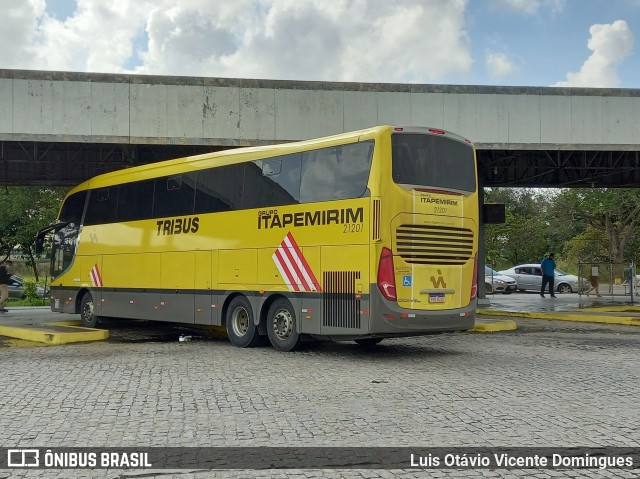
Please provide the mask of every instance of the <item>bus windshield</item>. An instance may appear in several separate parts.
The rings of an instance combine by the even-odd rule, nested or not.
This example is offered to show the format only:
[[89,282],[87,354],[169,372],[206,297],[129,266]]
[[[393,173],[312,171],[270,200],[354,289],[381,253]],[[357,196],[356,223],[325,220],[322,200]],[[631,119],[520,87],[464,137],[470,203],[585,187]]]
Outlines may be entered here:
[[52,279],[57,277],[70,268],[75,256],[77,243],[80,230],[80,225],[84,208],[87,192],[81,191],[70,196],[64,203],[59,218],[59,225],[53,230],[55,231],[52,242],[51,265],[51,273]]
[[392,163],[393,179],[396,184],[430,187],[435,187],[466,192],[475,192],[476,188],[475,173],[475,167],[472,147],[460,141],[436,135],[409,133],[398,133],[392,135]]

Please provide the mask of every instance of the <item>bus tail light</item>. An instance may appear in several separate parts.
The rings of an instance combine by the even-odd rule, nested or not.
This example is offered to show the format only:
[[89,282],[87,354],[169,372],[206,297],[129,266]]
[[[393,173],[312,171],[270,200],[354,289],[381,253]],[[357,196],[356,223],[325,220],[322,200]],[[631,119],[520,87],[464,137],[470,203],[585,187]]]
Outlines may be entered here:
[[478,289],[477,282],[478,273],[477,270],[477,252],[474,257],[473,266],[473,274],[471,292],[470,299],[472,300],[476,298],[477,292],[477,287]]
[[445,135],[445,131],[443,130],[433,128],[429,128],[428,131],[433,134],[441,135]]
[[393,262],[393,253],[387,248],[383,248],[381,254],[379,262],[377,283],[381,292],[386,299],[390,301],[396,301],[397,297],[396,292],[395,278]]

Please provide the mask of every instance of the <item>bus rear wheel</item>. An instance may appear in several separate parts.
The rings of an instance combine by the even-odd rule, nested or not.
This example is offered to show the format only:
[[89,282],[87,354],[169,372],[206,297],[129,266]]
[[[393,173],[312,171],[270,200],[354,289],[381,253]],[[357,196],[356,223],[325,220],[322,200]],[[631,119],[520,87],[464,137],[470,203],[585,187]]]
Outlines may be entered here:
[[95,328],[98,324],[100,319],[98,315],[96,314],[94,302],[91,293],[86,292],[82,298],[80,312],[82,324],[84,327]]
[[253,313],[251,306],[247,298],[243,296],[236,296],[230,303],[227,309],[226,320],[226,328],[228,337],[231,343],[238,347],[253,347],[259,344],[261,339],[257,328],[254,322]]
[[296,330],[296,315],[290,302],[285,298],[278,298],[270,307],[267,314],[267,331],[269,339],[273,347],[280,351],[291,351],[297,348],[300,343],[300,336]]

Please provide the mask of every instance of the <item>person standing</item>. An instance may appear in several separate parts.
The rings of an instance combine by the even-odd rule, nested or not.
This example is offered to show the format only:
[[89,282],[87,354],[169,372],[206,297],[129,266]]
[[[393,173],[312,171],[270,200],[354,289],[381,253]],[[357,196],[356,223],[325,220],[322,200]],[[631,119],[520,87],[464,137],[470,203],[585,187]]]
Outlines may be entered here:
[[591,265],[590,277],[589,279],[591,287],[585,291],[587,297],[590,293],[590,292],[595,290],[597,297],[601,297],[601,294],[599,292],[599,278],[598,265],[595,263]]
[[554,253],[550,253],[547,257],[543,259],[541,263],[542,277],[542,284],[540,294],[540,296],[544,298],[544,291],[547,284],[549,284],[549,292],[551,297],[555,299],[554,288],[555,270],[556,266],[555,257]]
[[0,313],[3,313],[7,311],[5,308],[5,302],[9,296],[9,291],[8,287],[10,280],[11,275],[8,270],[10,269],[13,263],[9,259],[0,265]]

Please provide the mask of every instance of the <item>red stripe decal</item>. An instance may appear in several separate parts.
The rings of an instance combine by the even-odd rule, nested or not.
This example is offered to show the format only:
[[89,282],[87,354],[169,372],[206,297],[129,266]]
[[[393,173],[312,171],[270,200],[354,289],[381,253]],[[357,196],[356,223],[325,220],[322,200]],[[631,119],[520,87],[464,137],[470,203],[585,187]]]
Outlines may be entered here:
[[278,261],[282,267],[282,270],[286,275],[288,279],[288,283],[292,286],[295,291],[299,291],[300,289],[295,278],[292,274],[287,265],[282,255],[282,250],[286,250],[286,247],[281,247],[276,250],[275,255],[278,259]]
[[[314,274],[313,271],[307,262],[302,252],[291,233],[289,232],[287,235],[297,253],[300,260],[304,269],[307,273],[311,280],[316,291],[322,291],[321,287]],[[310,284],[308,289],[312,289]]]
[[319,283],[292,234],[288,232],[283,240],[279,245],[272,257],[282,276],[290,290],[298,291],[302,290],[307,291],[322,291]]
[[283,245],[283,249],[293,268],[294,268],[294,272],[298,280],[297,284],[301,286],[306,290],[309,290],[309,286],[306,282],[302,272],[300,268],[300,264],[298,260],[298,256],[293,254],[296,252],[295,249],[291,248],[287,245]]

